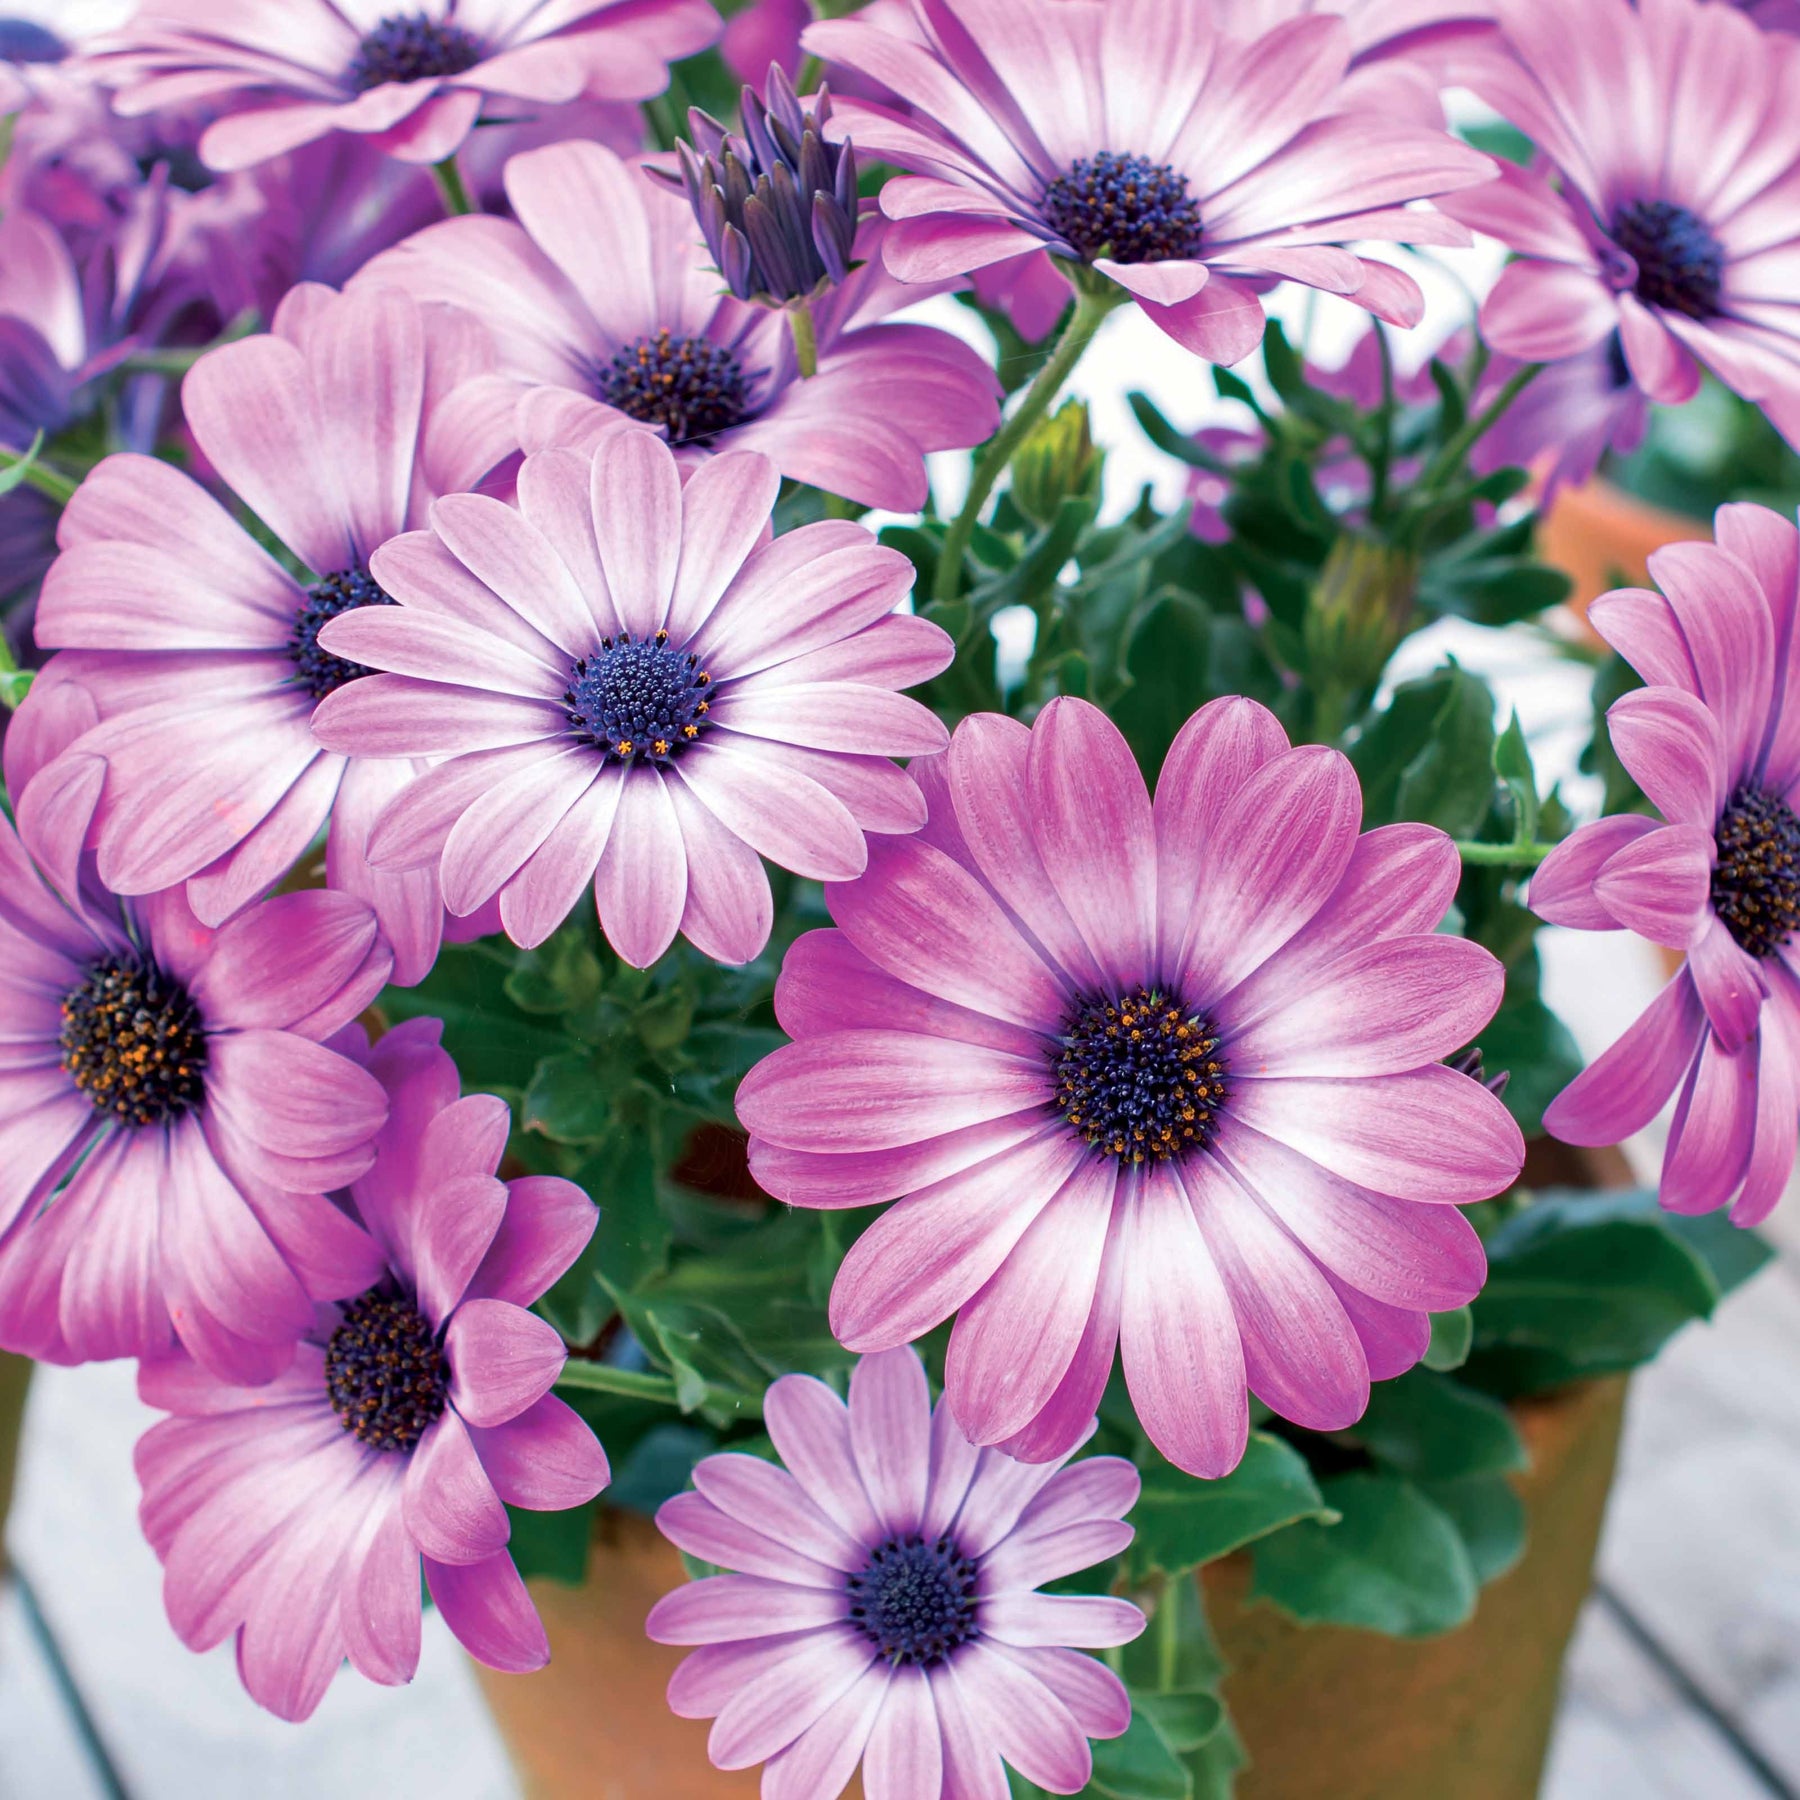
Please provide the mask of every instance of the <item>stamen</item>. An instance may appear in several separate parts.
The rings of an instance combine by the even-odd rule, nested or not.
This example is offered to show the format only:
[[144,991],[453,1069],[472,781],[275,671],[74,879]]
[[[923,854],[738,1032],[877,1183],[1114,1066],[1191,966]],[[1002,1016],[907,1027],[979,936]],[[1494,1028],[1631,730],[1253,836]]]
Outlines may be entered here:
[[1800,923],[1800,820],[1781,797],[1744,785],[1731,796],[1716,827],[1717,863],[1711,876],[1711,898],[1714,911],[1737,942],[1751,957],[1766,958],[1783,946]]
[[978,1563],[963,1554],[947,1534],[929,1542],[916,1534],[890,1537],[874,1549],[863,1572],[848,1577],[846,1585],[851,1599],[849,1617],[891,1665],[930,1669],[946,1660],[952,1652],[977,1635]]
[[603,640],[599,651],[574,663],[563,701],[574,737],[603,751],[609,759],[627,763],[640,759],[657,764],[670,761],[698,739],[706,728],[712,678],[693,655],[670,646],[667,632],[660,631],[651,639],[633,641],[629,633]]
[[665,327],[618,350],[598,378],[600,398],[632,418],[664,429],[670,442],[677,444],[711,436],[739,422],[750,410],[748,379],[734,352],[702,336],[674,337]]
[[383,1288],[373,1288],[344,1306],[341,1323],[329,1340],[325,1354],[325,1381],[330,1404],[347,1430],[370,1449],[410,1453],[445,1409],[451,1376],[449,1366],[430,1324],[411,1299]]
[[1201,250],[1202,224],[1197,202],[1188,193],[1188,177],[1168,164],[1156,164],[1141,156],[1103,151],[1090,158],[1078,158],[1048,185],[1042,204],[1045,220],[1073,249],[1090,262],[1103,254],[1121,263],[1141,263],[1194,257]]
[[1185,1154],[1205,1144],[1212,1119],[1227,1096],[1226,1065],[1217,1055],[1219,1039],[1213,1027],[1158,990],[1141,987],[1115,1001],[1100,996],[1078,1001],[1067,1020],[1052,1064],[1058,1081],[1053,1106],[1089,1144],[1131,1165]]
[[135,1127],[167,1123],[201,1106],[208,1058],[203,1017],[184,987],[146,958],[119,955],[98,960],[62,1003],[61,1066],[97,1109]]

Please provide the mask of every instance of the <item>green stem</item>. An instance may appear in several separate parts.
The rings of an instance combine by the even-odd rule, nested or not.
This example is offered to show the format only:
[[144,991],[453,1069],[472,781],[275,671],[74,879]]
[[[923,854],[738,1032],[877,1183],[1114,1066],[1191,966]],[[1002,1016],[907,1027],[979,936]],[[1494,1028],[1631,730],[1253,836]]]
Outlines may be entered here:
[[1419,484],[1421,491],[1435,492],[1462,468],[1469,452],[1504,415],[1521,392],[1541,371],[1543,364],[1527,364],[1514,373],[1482,412],[1469,420],[1442,449]]
[[431,166],[441,193],[447,215],[454,217],[469,214],[475,210],[453,154]]
[[0,705],[9,710],[16,710],[22,703],[31,686],[35,671],[19,669],[4,633],[0,631]]
[[1016,410],[1008,417],[977,460],[963,505],[948,529],[941,548],[932,598],[942,602],[954,600],[961,588],[964,557],[987,499],[1021,441],[1045,412],[1119,298],[1119,289],[1078,287],[1071,317],[1057,345],[1031,382]]
[[808,303],[804,300],[793,303],[785,309],[794,346],[800,375],[804,379],[813,377],[817,371],[817,343],[815,325]]
[[648,1372],[621,1369],[608,1364],[570,1358],[556,1382],[557,1387],[595,1390],[677,1406],[678,1402],[676,1386],[671,1378]]
[[23,462],[29,462],[22,477],[23,482],[59,504],[65,506],[74,497],[79,481],[37,459],[27,459],[5,451],[0,451],[0,472],[12,469]]
[[1455,839],[1455,846],[1463,862],[1470,866],[1533,869],[1539,866],[1557,846],[1538,842],[1503,844]]
[[1372,519],[1380,519],[1386,510],[1392,453],[1393,424],[1395,407],[1395,388],[1392,350],[1385,328],[1379,319],[1374,324],[1382,375],[1382,399],[1378,417],[1378,431],[1375,460],[1372,466],[1369,514]]
[[1157,1642],[1158,1692],[1172,1692],[1176,1684],[1180,1643],[1180,1606],[1185,1576],[1170,1576],[1165,1582],[1157,1603],[1155,1615]]

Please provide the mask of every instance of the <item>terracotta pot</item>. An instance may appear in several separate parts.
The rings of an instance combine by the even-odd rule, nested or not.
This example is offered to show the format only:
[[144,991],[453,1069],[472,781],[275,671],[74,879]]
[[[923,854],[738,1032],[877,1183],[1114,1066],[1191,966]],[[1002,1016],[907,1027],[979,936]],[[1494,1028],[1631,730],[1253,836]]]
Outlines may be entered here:
[[5,1567],[4,1528],[8,1517],[13,1490],[27,1393],[33,1365],[30,1359],[0,1351],[0,1570]]
[[1539,551],[1542,558],[1570,576],[1575,585],[1568,604],[1590,638],[1594,636],[1586,624],[1586,607],[1597,596],[1617,586],[1643,584],[1647,579],[1646,559],[1653,551],[1670,542],[1710,538],[1710,525],[1704,520],[1652,506],[1616,488],[1600,478],[1577,488],[1564,488],[1539,526]]
[[[552,1644],[552,1661],[545,1671],[520,1677],[475,1667],[494,1718],[504,1736],[528,1800],[755,1800],[761,1789],[759,1768],[729,1774],[712,1769],[705,1750],[711,1722],[683,1720],[668,1711],[666,1683],[685,1651],[652,1643],[644,1635],[643,1624],[654,1602],[687,1579],[678,1554],[644,1517],[602,1509],[586,1581],[580,1588],[536,1579],[530,1585]],[[861,1784],[852,1784],[851,1800],[861,1800]]]
[[1430,1639],[1400,1640],[1342,1627],[1300,1627],[1265,1603],[1249,1602],[1250,1558],[1241,1553],[1205,1568],[1202,1579],[1210,1616],[1231,1672],[1223,1689],[1251,1760],[1238,1779],[1240,1800],[1380,1800],[1535,1800],[1557,1701],[1563,1655],[1587,1589],[1619,1438],[1625,1381],[1615,1377],[1516,1405],[1513,1413],[1533,1462],[1517,1483],[1529,1516],[1529,1548],[1516,1569],[1483,1589],[1474,1619],[1458,1631]]

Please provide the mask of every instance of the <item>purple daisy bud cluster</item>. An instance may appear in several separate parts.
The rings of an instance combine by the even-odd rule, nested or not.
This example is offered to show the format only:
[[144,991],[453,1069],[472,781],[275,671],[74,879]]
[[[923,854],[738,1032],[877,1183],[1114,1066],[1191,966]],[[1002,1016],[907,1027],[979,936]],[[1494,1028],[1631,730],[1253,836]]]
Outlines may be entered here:
[[[0,706],[0,1347],[55,1364],[130,1357],[158,1421],[137,1446],[142,1522],[176,1638],[198,1652],[232,1641],[247,1694],[286,1720],[310,1717],[341,1668],[392,1686],[419,1666],[424,1600],[482,1664],[536,1671],[555,1649],[526,1578],[613,1551],[593,1512],[612,1481],[701,1572],[626,1620],[598,1574],[590,1609],[646,1658],[673,1645],[668,1704],[770,1799],[989,1800],[1009,1793],[1212,1794],[1236,1758],[1192,1578],[1200,1560],[1291,1532],[1255,1580],[1297,1615],[1363,1625],[1354,1542],[1404,1545],[1383,1613],[1451,1584],[1408,1634],[1454,1625],[1499,1561],[1469,1520],[1508,1514],[1505,1400],[1649,1354],[1602,1345],[1590,1221],[1520,1185],[1530,1136],[1615,1145],[1671,1115],[1656,1195],[1606,1208],[1608,1231],[1676,1235],[1655,1208],[1757,1224],[1791,1183],[1800,1133],[1800,530],[1738,501],[1588,613],[1643,685],[1606,690],[1607,810],[1579,821],[1479,675],[1456,663],[1396,682],[1394,652],[1441,617],[1499,630],[1542,617],[1567,587],[1535,550],[1535,508],[1622,459],[1708,384],[1800,443],[1800,29],[1788,0],[761,0],[726,19],[706,0],[144,0],[105,33],[0,28]],[[1236,408],[1181,427],[1132,394],[1148,442],[1190,470],[1187,507],[1107,491],[1129,454],[1091,392],[1054,407],[1096,336],[1148,324],[1153,367]],[[1585,1071],[1539,987],[1539,925],[1641,935],[1672,971],[1639,1020]],[[1422,268],[1482,234],[1512,258],[1465,309],[1428,301]],[[1452,1382],[1489,1427],[1478,1469],[1432,1431]],[[1577,1300],[1585,1363],[1515,1296],[1533,1283]],[[1348,360],[1284,329],[1293,290],[1342,324]],[[1472,89],[1513,133],[1449,128],[1448,89]],[[744,86],[736,130],[672,97],[725,91]],[[1281,1585],[1307,1556],[1329,1565],[1303,1604]]]
[[803,106],[779,65],[770,69],[766,102],[747,86],[742,93],[740,134],[734,134],[699,108],[689,113],[692,144],[677,144],[683,186],[718,268],[736,299],[781,302],[804,299],[847,278],[854,250],[859,209],[855,151],[848,139],[828,141],[823,133],[831,114],[829,89],[824,87]]

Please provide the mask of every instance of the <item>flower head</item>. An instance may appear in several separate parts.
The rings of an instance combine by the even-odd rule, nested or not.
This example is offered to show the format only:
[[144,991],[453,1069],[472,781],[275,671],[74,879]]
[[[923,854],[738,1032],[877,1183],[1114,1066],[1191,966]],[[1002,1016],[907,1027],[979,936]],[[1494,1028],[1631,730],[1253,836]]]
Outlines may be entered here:
[[959,1310],[945,1369],[949,1406],[970,1439],[1034,1460],[1067,1454],[1093,1416],[1118,1346],[1140,1421],[1169,1460],[1206,1477],[1229,1471],[1246,1444],[1246,1385],[1274,1410],[1313,1429],[1343,1429],[1362,1414],[1370,1381],[1401,1372],[1424,1352],[1430,1311],[1461,1305],[1480,1288],[1485,1258],[1457,1205],[1496,1194],[1518,1174],[1520,1131],[1491,1092],[1438,1060],[1470,1043],[1498,1005],[1502,971],[1482,947],[1436,931],[1460,876],[1456,849],[1440,831],[1407,823],[1360,834],[1361,794],[1348,760],[1323,746],[1290,748],[1274,716],[1248,699],[1211,702],[1177,736],[1151,801],[1120,732],[1085,701],[1056,698],[1030,729],[991,714],[965,719],[946,754],[918,770],[932,813],[918,837],[875,844],[865,876],[826,888],[836,928],[804,935],[786,954],[776,1014],[794,1040],[751,1069],[737,1100],[758,1182],[793,1204],[842,1207],[899,1199],[849,1250],[831,1296],[833,1332],[853,1350],[913,1340]]
[[387,1107],[378,1084],[326,1043],[380,991],[392,963],[367,906],[345,894],[310,892],[268,900],[214,932],[193,916],[178,889],[128,902],[103,891],[80,847],[99,778],[96,763],[54,756],[92,717],[85,694],[69,684],[35,689],[6,734],[7,787],[34,799],[25,824],[36,862],[10,824],[0,817],[0,1011],[7,1037],[0,1081],[0,1343],[46,1361],[70,1362],[163,1352],[177,1339],[206,1367],[238,1381],[264,1381],[279,1368],[317,1301],[355,1290],[374,1253],[368,1239],[325,1195],[366,1168]]
[[918,1355],[902,1348],[864,1357],[852,1374],[848,1406],[813,1377],[785,1376],[766,1395],[765,1422],[788,1471],[744,1455],[714,1455],[695,1467],[694,1488],[662,1506],[657,1525],[680,1548],[734,1572],[679,1588],[653,1608],[645,1629],[658,1642],[700,1646],[670,1679],[669,1704],[681,1717],[716,1717],[708,1746],[715,1766],[732,1770],[764,1762],[764,1800],[834,1800],[862,1762],[868,1792],[975,1795],[1006,1792],[1002,1760],[1053,1794],[1083,1790],[1092,1772],[1088,1739],[1118,1737],[1131,1720],[1124,1684],[1103,1664],[1072,1649],[1119,1646],[1143,1631],[1143,1614],[1124,1599],[1038,1594],[1037,1587],[1118,1553],[1134,1535],[1122,1518],[1139,1495],[1137,1470],[1116,1456],[1025,1465],[968,1443],[942,1400],[934,1411]]
[[197,444],[233,492],[267,524],[306,572],[291,576],[203,488],[162,460],[130,455],[109,457],[85,480],[60,522],[61,555],[46,577],[36,630],[41,645],[63,648],[58,677],[79,682],[97,700],[102,722],[73,752],[105,762],[105,784],[96,819],[100,877],[113,891],[139,896],[185,881],[196,913],[217,924],[270,887],[299,859],[337,806],[331,852],[334,879],[376,905],[405,982],[420,980],[434,955],[443,913],[429,879],[377,879],[362,862],[358,824],[409,770],[346,762],[322,749],[308,723],[321,698],[365,672],[319,646],[326,621],[387,598],[368,572],[374,548],[418,520],[437,489],[461,484],[454,457],[432,458],[427,433],[444,396],[491,359],[484,332],[471,320],[381,289],[345,296],[301,285],[282,303],[273,332],[207,353],[183,383],[184,412]]
[[[1504,165],[1494,182],[1447,199],[1444,208],[1518,252],[1482,305],[1482,335],[1499,351],[1524,361],[1553,362],[1609,350],[1615,334],[1624,369],[1649,401],[1679,405],[1697,393],[1703,368],[1761,407],[1785,437],[1800,443],[1800,327],[1793,322],[1788,268],[1800,239],[1785,172],[1800,154],[1800,118],[1786,98],[1800,74],[1800,45],[1762,32],[1739,11],[1694,0],[1581,0],[1574,6],[1538,0],[1496,0],[1500,29],[1445,62],[1446,76],[1489,101],[1534,141],[1545,162],[1535,169]],[[1639,107],[1616,104],[1625,93],[1663,96]],[[1572,34],[1584,51],[1569,57]]]
[[1395,323],[1416,323],[1424,300],[1410,276],[1346,250],[1348,241],[1466,242],[1458,227],[1409,203],[1483,180],[1492,164],[1433,125],[1408,117],[1339,111],[1352,40],[1342,19],[1299,17],[1251,40],[1228,35],[1215,0],[1007,0],[996,6],[914,0],[908,9],[815,24],[803,38],[812,53],[881,81],[908,107],[843,101],[835,119],[863,150],[916,172],[885,185],[880,205],[897,224],[883,244],[888,266],[905,281],[939,281],[1041,249],[1118,284],[1176,341],[1215,362],[1237,362],[1261,342],[1261,286],[1285,277],[1346,296]]
[[690,115],[693,144],[678,144],[682,183],[716,265],[736,299],[779,303],[803,299],[846,279],[852,262],[859,207],[854,149],[848,141],[828,142],[822,133],[830,114],[829,90],[822,89],[803,107],[782,69],[770,69],[767,104],[748,86],[741,99],[742,134],[738,136],[697,108]]
[[1613,748],[1662,817],[1624,812],[1585,826],[1551,852],[1530,885],[1531,907],[1552,923],[1593,930],[1626,929],[1686,955],[1685,965],[1634,1025],[1546,1109],[1545,1127],[1569,1143],[1612,1144],[1643,1128],[1678,1094],[1660,1182],[1661,1201],[1672,1211],[1697,1214],[1731,1204],[1733,1223],[1755,1225],[1778,1201],[1793,1165],[1800,1095],[1800,794],[1800,708],[1795,695],[1793,632],[1800,572],[1800,536],[1793,523],[1756,505],[1722,507],[1715,519],[1716,543],[1668,545],[1649,558],[1660,591],[1623,589],[1596,599],[1589,612],[1596,628],[1651,684],[1619,699],[1607,714]]
[[720,292],[719,275],[685,201],[596,143],[566,143],[519,155],[507,166],[504,183],[518,221],[464,217],[430,228],[372,262],[364,278],[469,309],[487,322],[499,347],[504,380],[477,390],[496,462],[519,448],[590,447],[600,433],[627,420],[653,427],[691,459],[716,450],[752,449],[773,458],[785,476],[871,505],[912,510],[926,501],[925,451],[969,446],[990,436],[999,418],[994,374],[969,346],[932,326],[871,323],[917,297],[871,264],[815,302],[818,374],[802,380],[785,320]]
[[490,102],[505,108],[554,106],[584,97],[640,101],[666,88],[669,63],[702,50],[718,36],[719,19],[705,0],[577,0],[550,7],[534,0],[288,0],[276,15],[216,0],[143,0],[130,22],[93,44],[86,60],[94,75],[118,91],[117,108],[128,117],[203,98],[220,114],[201,137],[202,156],[215,170],[243,169],[338,130],[363,135],[400,160],[430,164],[456,153]]
[[683,479],[673,452],[650,431],[616,429],[590,454],[554,449],[524,459],[516,509],[484,495],[449,496],[431,508],[431,531],[405,535],[376,554],[373,575],[398,605],[345,614],[321,632],[321,652],[384,672],[326,698],[313,723],[325,745],[358,756],[443,758],[385,809],[367,844],[377,869],[440,869],[446,904],[461,916],[497,897],[507,933],[526,947],[547,939],[591,883],[602,926],[621,957],[647,967],[680,931],[706,953],[737,964],[757,955],[771,931],[772,897],[760,856],[818,880],[858,874],[866,862],[864,832],[913,831],[925,814],[916,786],[886,757],[935,753],[946,737],[934,715],[895,691],[942,671],[953,647],[936,625],[894,612],[912,581],[912,564],[849,521],[819,522],[767,541],[780,475],[768,458],[737,452],[709,460]]
[[176,1634],[197,1651],[236,1635],[239,1672],[253,1699],[288,1720],[310,1716],[345,1657],[366,1678],[391,1686],[411,1679],[420,1651],[420,1572],[448,1626],[477,1659],[510,1672],[538,1669],[549,1657],[542,1626],[506,1547],[511,1530],[505,1505],[557,1511],[591,1500],[609,1480],[606,1458],[585,1422],[549,1391],[566,1358],[555,1329],[525,1309],[572,1263],[592,1233],[596,1211],[579,1188],[555,1177],[496,1178],[511,1119],[506,1103],[485,1094],[460,1098],[456,1067],[438,1045],[439,1022],[423,1018],[398,1027],[360,1055],[392,1104],[371,1165],[352,1187],[349,1202],[380,1248],[351,1299],[314,1309],[271,1383],[252,1389],[235,1386],[178,1355],[145,1361],[139,1375],[141,1397],[173,1416],[151,1428],[136,1447],[143,1530],[164,1566],[164,1600]]

